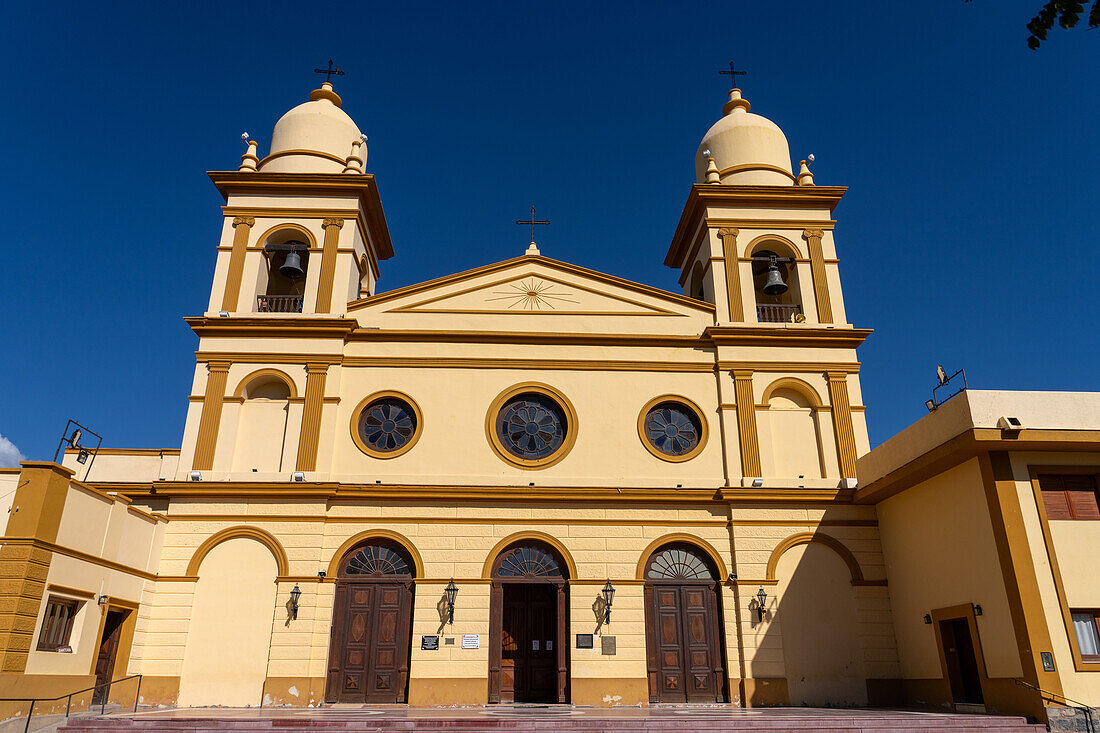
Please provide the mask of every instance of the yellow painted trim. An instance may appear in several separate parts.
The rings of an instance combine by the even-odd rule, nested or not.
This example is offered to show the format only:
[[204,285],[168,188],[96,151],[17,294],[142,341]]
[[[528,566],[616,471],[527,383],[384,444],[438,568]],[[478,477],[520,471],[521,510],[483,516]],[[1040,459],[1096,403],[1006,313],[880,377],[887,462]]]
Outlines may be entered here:
[[831,362],[793,362],[771,361],[734,361],[720,360],[717,367],[723,371],[746,370],[765,372],[772,371],[783,372],[818,373],[829,371],[856,373],[860,372],[860,365],[857,361],[853,363]]
[[14,547],[29,545],[56,554],[114,570],[147,580],[157,580],[156,574],[80,551],[51,542],[28,537],[4,537],[0,549],[10,546]]
[[737,246],[736,239],[739,233],[737,228],[724,227],[717,230],[723,245],[723,262],[727,287],[727,298],[729,315],[731,322],[741,322],[745,321],[741,290],[740,272],[737,260]]
[[[373,458],[385,460],[395,458],[408,452],[418,441],[423,431],[424,424],[423,415],[417,402],[408,395],[402,392],[393,390],[383,390],[372,394],[361,400],[351,414],[350,431],[353,442],[363,453]],[[370,447],[363,441],[358,429],[359,420],[362,412],[370,404],[377,400],[385,398],[393,398],[401,400],[410,406],[415,414],[416,426],[414,433],[405,445],[393,451],[387,452],[380,452]]]
[[267,229],[257,240],[262,248],[266,244],[268,239],[279,232],[287,230],[292,230],[301,234],[307,238],[307,242],[311,251],[316,250],[318,246],[316,238],[313,233],[307,228],[299,224],[292,222],[282,222]]
[[233,398],[237,398],[244,399],[244,392],[251,383],[266,377],[274,377],[286,384],[289,390],[290,399],[298,399],[298,394],[296,384],[292,378],[284,372],[275,368],[264,368],[251,373],[241,379],[233,393]]
[[343,542],[330,559],[326,575],[328,579],[336,581],[340,563],[349,552],[372,539],[386,539],[401,545],[409,554],[414,564],[415,573],[414,578],[424,578],[424,565],[423,560],[413,542],[403,535],[388,529],[370,529],[355,534]]
[[867,585],[859,564],[851,550],[839,540],[827,534],[810,532],[805,532],[791,535],[778,544],[774,549],[767,563],[766,578],[775,581],[778,562],[783,554],[788,550],[798,545],[814,543],[820,544],[830,548],[838,554],[848,567],[851,575],[851,585],[856,586]]
[[241,287],[247,249],[251,229],[255,222],[255,217],[234,217],[233,221],[234,233],[226,282],[222,302],[221,309],[227,311],[234,312],[238,310],[239,295]]
[[287,575],[289,571],[289,562],[285,550],[275,536],[263,529],[247,526],[238,526],[224,529],[207,538],[195,551],[187,567],[186,576],[198,577],[201,563],[207,554],[217,545],[234,538],[247,538],[256,540],[267,547],[272,553],[276,560],[277,566],[277,575]]
[[53,584],[48,584],[46,588],[47,592],[54,592],[72,596],[84,599],[92,599],[96,597],[95,592],[64,586]]
[[780,229],[796,231],[808,228],[817,228],[831,230],[835,227],[836,221],[831,219],[819,220],[793,219],[734,219],[715,217],[706,217],[703,222],[709,227],[725,227],[751,229]]
[[767,233],[758,236],[751,240],[745,248],[744,257],[750,259],[758,245],[769,243],[777,243],[783,245],[789,249],[785,256],[792,256],[796,259],[802,258],[802,253],[797,245],[792,241],[786,237],[775,233]]
[[749,163],[728,167],[719,171],[720,177],[739,172],[743,172],[759,170],[763,170],[780,173],[794,181],[795,177],[791,172],[779,166],[762,163]]
[[[686,397],[672,394],[665,394],[656,397],[647,402],[642,408],[638,416],[637,425],[639,438],[645,448],[654,456],[664,461],[672,463],[681,463],[697,457],[705,448],[709,435],[709,429],[708,422],[702,409],[693,401]],[[692,410],[701,424],[700,433],[698,445],[690,452],[681,456],[672,456],[659,451],[646,437],[644,425],[646,416],[650,410],[659,404],[668,402],[677,403]]]
[[755,477],[762,476],[759,442],[754,404],[752,371],[734,371],[736,412],[742,472],[742,476]]
[[814,408],[821,408],[823,404],[819,394],[809,383],[801,379],[794,377],[783,377],[774,381],[765,388],[762,398],[762,405],[766,407],[770,406],[770,400],[774,393],[781,389],[788,389],[797,392],[807,398]]
[[261,168],[267,163],[280,157],[292,155],[303,155],[323,158],[344,165],[346,160],[330,153],[305,149],[290,149],[269,154],[259,162],[258,167]]
[[327,374],[328,364],[315,364],[307,364],[307,373],[305,399],[296,465],[297,471],[314,471],[316,466],[323,410],[325,385]]
[[682,543],[691,545],[705,552],[711,559],[719,576],[716,580],[721,584],[729,578],[729,572],[724,563],[720,554],[705,540],[697,536],[683,533],[671,533],[662,536],[650,542],[640,555],[636,568],[636,580],[645,581],[645,568],[654,552],[665,545],[675,543]]
[[319,277],[315,313],[329,313],[331,309],[331,304],[336,266],[336,260],[340,234],[345,220],[338,218],[325,218],[322,224],[324,231],[324,240]]
[[847,373],[826,373],[832,411],[832,419],[842,478],[856,478],[857,449],[855,439],[847,382]]
[[200,416],[196,447],[192,468],[196,470],[211,470],[216,450],[227,377],[230,367],[228,362],[212,362],[208,363],[208,378]]
[[813,286],[818,314],[818,322],[823,323],[832,323],[833,319],[831,301],[829,292],[822,246],[822,239],[824,235],[824,230],[820,228],[808,228],[803,231],[803,238],[807,241],[810,257]]
[[534,530],[523,530],[509,535],[498,542],[494,546],[489,552],[483,566],[481,578],[486,581],[492,578],[492,567],[496,559],[507,547],[525,540],[535,540],[544,542],[554,548],[562,558],[566,565],[568,575],[565,579],[571,581],[578,578],[577,567],[572,556],[563,544],[556,538],[546,533]]
[[[564,459],[571,450],[577,439],[579,428],[576,410],[568,398],[559,390],[547,384],[536,382],[524,382],[512,386],[499,394],[490,405],[486,413],[485,430],[489,443],[498,456],[507,463],[526,470],[539,470],[553,465]],[[554,400],[565,412],[567,421],[565,437],[562,444],[556,452],[542,459],[530,460],[519,458],[507,450],[500,441],[495,428],[495,420],[500,410],[507,401],[523,393],[531,393],[540,394]]]
[[379,357],[345,356],[341,362],[344,367],[402,368],[501,369],[575,370],[598,371],[681,372],[697,373],[714,372],[714,362],[676,362],[555,359],[486,358],[468,357]]

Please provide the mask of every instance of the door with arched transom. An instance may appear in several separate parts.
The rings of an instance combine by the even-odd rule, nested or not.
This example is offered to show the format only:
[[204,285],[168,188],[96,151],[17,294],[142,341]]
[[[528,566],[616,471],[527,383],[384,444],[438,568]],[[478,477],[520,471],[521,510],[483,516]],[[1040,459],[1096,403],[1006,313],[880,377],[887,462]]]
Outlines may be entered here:
[[352,550],[341,560],[336,588],[330,646],[326,701],[333,703],[404,703],[407,699],[413,590],[413,563],[406,550],[395,543],[376,540]]
[[685,543],[673,543],[657,549],[650,557],[646,565],[644,594],[646,621],[647,669],[650,702],[711,703],[725,701],[727,684],[721,640],[718,604],[718,576],[712,562],[700,549]]
[[493,562],[490,601],[490,658],[488,702],[493,703],[529,702],[564,703],[568,701],[568,665],[569,661],[567,579],[565,563],[555,549],[542,542],[524,540],[503,550]]

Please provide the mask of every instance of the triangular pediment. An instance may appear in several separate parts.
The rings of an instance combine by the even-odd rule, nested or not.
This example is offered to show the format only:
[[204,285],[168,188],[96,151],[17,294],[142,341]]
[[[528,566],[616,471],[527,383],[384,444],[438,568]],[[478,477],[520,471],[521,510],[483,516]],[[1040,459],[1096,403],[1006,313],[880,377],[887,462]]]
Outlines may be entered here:
[[656,317],[695,316],[713,309],[710,305],[679,295],[539,256],[526,256],[381,294],[349,304],[349,313],[366,308],[384,313],[478,315],[566,315],[601,317],[643,316]]

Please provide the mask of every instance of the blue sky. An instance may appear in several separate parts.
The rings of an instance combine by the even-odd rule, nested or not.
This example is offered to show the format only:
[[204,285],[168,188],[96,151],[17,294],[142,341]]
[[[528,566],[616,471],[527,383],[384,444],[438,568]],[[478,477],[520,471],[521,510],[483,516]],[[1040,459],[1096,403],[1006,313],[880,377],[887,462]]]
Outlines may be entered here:
[[[7,233],[0,282],[6,313],[0,323],[4,378],[0,398],[0,434],[30,459],[50,459],[67,418],[83,420],[115,447],[179,447],[198,340],[180,319],[205,309],[221,222],[220,199],[204,172],[236,167],[245,129],[266,148],[274,121],[318,84],[312,69],[332,58],[348,72],[337,81],[347,110],[370,137],[368,168],[377,178],[398,257],[383,264],[382,290],[516,256],[527,244],[515,224],[533,202],[553,224],[539,236],[544,255],[675,291],[677,275],[661,263],[693,178],[693,154],[701,136],[718,117],[729,79],[716,74],[732,57],[750,73],[740,82],[754,109],[783,127],[796,160],[813,151],[817,183],[851,187],[836,213],[836,238],[850,321],[877,330],[859,351],[872,445],[922,416],[937,364],[965,369],[974,389],[1100,390],[1096,244],[1100,31],[1054,31],[1039,53],[1027,50],[1025,25],[1041,0],[948,0],[932,3],[726,2],[712,4],[646,3],[316,3],[23,3],[10,6],[0,48],[6,79],[0,195]],[[0,439],[0,463],[13,452]]]

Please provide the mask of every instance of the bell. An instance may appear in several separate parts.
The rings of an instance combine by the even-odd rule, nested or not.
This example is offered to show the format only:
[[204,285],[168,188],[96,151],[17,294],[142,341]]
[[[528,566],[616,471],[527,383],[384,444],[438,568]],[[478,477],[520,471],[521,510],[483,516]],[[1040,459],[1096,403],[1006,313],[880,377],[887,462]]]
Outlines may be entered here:
[[279,273],[283,276],[291,280],[297,280],[302,278],[306,275],[301,267],[301,258],[298,252],[292,251],[286,255],[284,262],[279,269]]
[[783,280],[782,275],[776,257],[772,256],[769,263],[767,273],[767,279],[762,291],[768,295],[781,295],[788,290],[788,286]]

